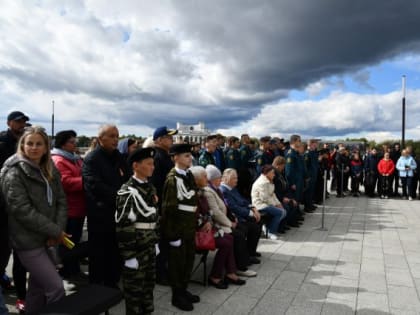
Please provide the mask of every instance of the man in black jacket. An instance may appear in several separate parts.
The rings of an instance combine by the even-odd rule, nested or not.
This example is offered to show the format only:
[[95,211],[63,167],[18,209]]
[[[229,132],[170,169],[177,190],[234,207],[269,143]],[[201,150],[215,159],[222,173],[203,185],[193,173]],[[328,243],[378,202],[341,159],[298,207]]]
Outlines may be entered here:
[[88,212],[89,275],[90,282],[116,288],[119,280],[121,269],[121,260],[118,253],[115,218],[117,192],[123,183],[127,181],[129,176],[125,161],[117,149],[119,135],[119,131],[115,125],[105,125],[100,128],[98,135],[99,145],[90,153],[86,157],[84,163],[82,172]]
[[[398,160],[401,156],[400,144],[398,143],[394,143],[394,145],[393,149],[390,154],[390,156],[395,165],[396,165]],[[394,190],[393,192],[395,196],[398,196],[399,178],[399,174],[397,169],[395,168],[393,176],[394,184]],[[392,188],[392,183],[391,186]]]
[[[174,166],[174,162],[169,154],[169,150],[173,143],[173,136],[179,131],[168,129],[164,126],[158,128],[154,131],[153,138],[155,145],[155,155],[154,159],[155,169],[151,178],[151,182],[155,187],[157,191],[158,201],[158,211],[160,217],[162,215],[161,211],[162,195],[163,189],[167,175]],[[156,282],[164,286],[168,284],[168,241],[160,238],[159,243],[159,248],[160,252],[156,260]]]
[[[7,120],[8,130],[4,131],[0,133],[0,169],[9,157],[16,153],[17,145],[18,141],[23,133],[25,126],[27,126],[27,122],[30,118],[20,111],[14,111],[8,114]],[[12,287],[10,280],[5,272],[11,252],[10,246],[9,246],[7,217],[4,200],[2,196],[0,196],[1,199],[0,206],[0,283],[3,289],[11,289]],[[26,271],[18,259],[17,255],[15,254],[13,270],[15,284],[18,283],[19,288],[18,299],[24,300],[26,292]]]

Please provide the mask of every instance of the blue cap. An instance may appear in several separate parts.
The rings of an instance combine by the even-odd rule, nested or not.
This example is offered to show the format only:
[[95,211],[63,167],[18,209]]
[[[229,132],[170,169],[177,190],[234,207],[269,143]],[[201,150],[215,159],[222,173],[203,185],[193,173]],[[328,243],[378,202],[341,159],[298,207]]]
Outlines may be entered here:
[[174,135],[178,133],[178,130],[173,130],[169,129],[168,130],[166,126],[161,126],[163,127],[158,127],[154,132],[153,136],[153,140],[155,140],[159,138],[160,137],[168,135]]

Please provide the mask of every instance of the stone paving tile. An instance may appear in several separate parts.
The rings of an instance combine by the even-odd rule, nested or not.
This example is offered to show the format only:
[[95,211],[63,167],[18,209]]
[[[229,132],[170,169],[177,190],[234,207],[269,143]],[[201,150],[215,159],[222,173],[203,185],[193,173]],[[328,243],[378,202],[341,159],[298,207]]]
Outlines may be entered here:
[[[357,305],[357,314],[364,312],[367,312],[368,310],[372,310],[384,312],[388,312],[389,311],[388,302],[388,298],[387,294],[374,293],[370,292],[359,292],[358,294]],[[365,313],[368,314],[370,313]]]
[[306,275],[305,273],[301,273],[292,271],[283,271],[279,277],[277,279],[273,285],[272,288],[280,290],[292,291],[293,292],[298,292],[300,287],[302,284]]
[[303,315],[301,314],[310,315],[317,315],[321,314],[323,303],[315,303],[309,302],[309,303],[301,305],[294,305],[289,308],[285,314],[288,315]]
[[355,305],[357,297],[358,289],[358,280],[346,279],[347,278],[334,277],[329,288],[327,295],[327,299],[350,301]]
[[372,273],[363,273],[360,278],[359,285],[359,289],[361,290],[365,290],[370,292],[383,293],[387,294],[387,288],[386,279],[385,275],[376,274]]
[[284,314],[289,307],[295,296],[295,293],[291,292],[272,289],[269,289],[254,308],[251,313],[256,315],[265,314]]
[[402,287],[396,286],[388,286],[389,296],[390,308],[392,308],[414,310],[420,313],[420,302],[415,288]]
[[410,273],[409,270],[403,269],[393,269],[389,268],[391,269],[386,269],[386,276],[388,285],[403,286],[410,287],[414,287],[414,283]]
[[247,296],[236,295],[231,297],[230,297],[226,302],[213,313],[212,314],[222,315],[229,314],[238,314],[238,315],[250,313],[254,307],[258,302],[258,299],[254,298],[251,298]]

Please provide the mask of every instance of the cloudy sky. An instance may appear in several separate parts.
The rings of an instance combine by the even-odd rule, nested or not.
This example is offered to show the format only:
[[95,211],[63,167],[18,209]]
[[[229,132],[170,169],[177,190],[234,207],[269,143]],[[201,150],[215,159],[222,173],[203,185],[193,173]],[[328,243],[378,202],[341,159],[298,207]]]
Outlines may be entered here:
[[272,135],[288,136],[292,133],[299,133],[306,137],[337,138],[362,136],[378,140],[401,137],[401,76],[407,75],[407,138],[420,139],[420,2],[415,0],[397,1],[268,0],[158,1],[122,0],[116,1],[94,0],[80,1],[76,0],[60,1],[0,0],[0,120],[5,121],[8,112],[19,109],[28,114],[32,122],[49,127],[53,99],[55,103],[56,131],[73,127],[80,134],[94,135],[99,125],[105,123],[117,123],[122,134],[132,133],[147,136],[159,125],[174,127],[177,121],[194,124],[203,120],[210,129],[230,135],[247,132],[255,136]]

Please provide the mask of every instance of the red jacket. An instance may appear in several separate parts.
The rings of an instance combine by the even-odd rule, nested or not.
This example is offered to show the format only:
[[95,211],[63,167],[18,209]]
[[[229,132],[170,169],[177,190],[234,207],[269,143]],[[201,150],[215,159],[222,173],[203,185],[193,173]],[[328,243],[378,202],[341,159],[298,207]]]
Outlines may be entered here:
[[59,155],[52,155],[52,158],[57,168],[61,174],[61,180],[65,194],[66,194],[68,207],[68,217],[73,218],[83,218],[86,214],[86,205],[84,192],[83,188],[82,177],[82,160],[80,159],[75,163]]
[[395,165],[393,161],[390,158],[389,160],[381,159],[378,164],[377,167],[378,171],[380,175],[392,175],[395,169]]

